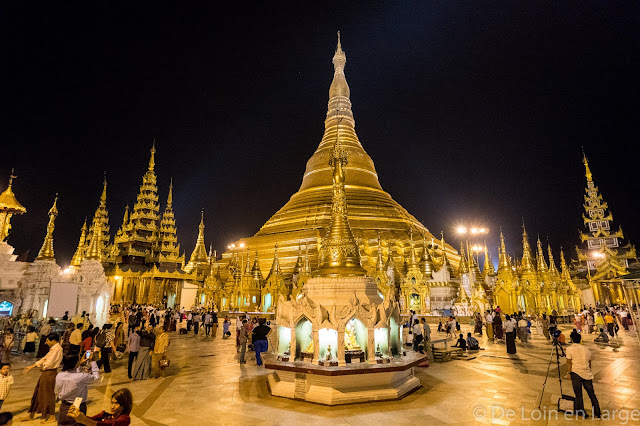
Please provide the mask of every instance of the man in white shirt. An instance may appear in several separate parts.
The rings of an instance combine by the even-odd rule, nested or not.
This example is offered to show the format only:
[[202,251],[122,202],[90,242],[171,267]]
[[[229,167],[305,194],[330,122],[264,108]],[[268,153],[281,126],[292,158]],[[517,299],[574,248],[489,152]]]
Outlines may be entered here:
[[74,331],[70,335],[69,340],[70,348],[70,352],[78,354],[80,345],[83,339],[82,338],[83,324],[78,323]]
[[34,391],[29,410],[29,419],[33,420],[36,413],[42,413],[42,421],[45,422],[55,415],[55,381],[58,368],[63,358],[63,350],[59,342],[59,335],[56,333],[50,333],[46,339],[46,345],[49,346],[49,352],[42,358],[32,365],[25,369],[25,373],[36,367],[41,368],[42,372]]
[[523,317],[521,317],[517,324],[518,324],[518,332],[520,335],[521,342],[526,344],[528,340],[528,324],[527,320]]
[[593,373],[591,369],[591,354],[588,348],[580,344],[581,338],[580,334],[575,331],[570,334],[573,344],[566,348],[566,358],[567,374],[570,375],[575,396],[574,405],[574,412],[584,417],[588,417],[584,409],[583,394],[582,389],[583,385],[591,401],[593,408],[593,415],[597,418],[601,418],[601,410],[593,388]]
[[418,319],[414,319],[414,324],[412,329],[413,335],[413,350],[417,352],[419,350],[419,346],[422,341],[423,337],[422,332],[423,334],[423,332]]

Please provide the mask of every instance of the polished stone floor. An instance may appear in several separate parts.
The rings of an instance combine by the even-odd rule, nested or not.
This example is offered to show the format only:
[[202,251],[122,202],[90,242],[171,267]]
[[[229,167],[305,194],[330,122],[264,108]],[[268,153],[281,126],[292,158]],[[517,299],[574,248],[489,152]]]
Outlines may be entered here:
[[[484,336],[480,340],[484,350],[461,360],[432,364],[429,368],[415,369],[423,387],[402,400],[385,402],[328,407],[270,396],[266,384],[267,369],[257,367],[253,358],[243,367],[237,363],[234,339],[223,340],[219,332],[216,339],[172,334],[169,356],[172,362],[166,378],[132,382],[126,378],[126,358],[115,363],[114,371],[89,390],[89,415],[109,406],[109,396],[118,388],[129,387],[134,394],[133,425],[199,425],[214,424],[235,425],[308,424],[464,424],[573,424],[577,420],[568,420],[549,411],[556,406],[560,390],[554,363],[542,399],[542,410],[536,412],[552,346],[542,337],[535,336],[529,346],[518,344],[518,354],[514,357],[507,356],[505,344],[489,344]],[[624,410],[615,413],[616,419],[601,423],[614,424],[640,424],[640,420],[631,420],[632,410],[640,409],[640,347],[637,340],[624,332],[614,340],[620,344],[620,349],[594,344],[592,335],[586,335],[585,343],[593,352],[594,386],[602,408],[612,417],[612,410]],[[16,382],[2,409],[13,412],[18,418],[24,417],[39,373],[32,371],[25,375],[22,370],[27,363],[14,356],[11,368]],[[572,394],[570,381],[563,381],[564,393]],[[444,338],[443,334],[433,332],[433,339]],[[585,405],[591,407],[585,393]],[[36,421],[21,424],[40,424]]]

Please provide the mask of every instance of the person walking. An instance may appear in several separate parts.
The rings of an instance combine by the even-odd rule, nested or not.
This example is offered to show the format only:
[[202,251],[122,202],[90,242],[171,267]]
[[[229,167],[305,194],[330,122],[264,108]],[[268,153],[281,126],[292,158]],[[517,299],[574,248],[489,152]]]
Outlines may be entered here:
[[151,351],[153,351],[153,346],[155,345],[156,335],[153,334],[151,326],[147,326],[147,329],[139,331],[140,337],[140,346],[134,367],[133,368],[133,380],[147,380],[151,371]]
[[520,335],[520,339],[522,343],[527,344],[528,340],[528,336],[529,332],[528,327],[528,321],[523,317],[521,317],[518,321],[517,323],[518,329]]
[[473,332],[482,336],[482,315],[480,315],[480,312],[476,312],[473,316],[475,323],[474,327]]
[[247,321],[246,319],[242,321],[243,325],[240,329],[239,334],[240,345],[240,349],[239,364],[246,364],[245,357],[247,342],[249,337],[249,333],[247,329]]
[[582,388],[584,387],[592,403],[594,417],[601,418],[601,412],[599,404],[593,388],[593,374],[591,366],[591,352],[587,347],[581,344],[581,335],[575,331],[569,335],[573,343],[565,349],[567,374],[571,377],[572,385],[575,394],[574,407],[575,414],[580,415],[587,419],[588,416],[584,409],[583,393]]
[[607,312],[605,316],[604,317],[604,321],[606,324],[607,329],[608,333],[613,338],[615,333],[614,328],[614,322],[615,320],[613,316],[610,312]]
[[494,339],[493,317],[490,310],[487,310],[486,317],[485,315],[486,327],[486,332],[488,339],[489,343],[493,343]]
[[218,325],[218,317],[216,311],[212,312],[212,321],[211,319],[212,327],[212,337],[215,338],[217,333]]
[[110,354],[115,351],[115,343],[114,345],[115,336],[111,329],[112,324],[104,324],[102,329],[97,335],[95,341],[96,345],[99,349],[101,354],[98,363],[98,367],[103,367],[105,373],[111,373],[110,360]]
[[515,328],[516,326],[515,321],[509,316],[511,315],[506,315],[506,319],[504,323],[504,328],[506,339],[507,354],[516,354],[516,343],[515,345],[516,333]]
[[192,319],[193,326],[194,330],[194,336],[197,336],[199,331],[199,327],[201,322],[201,316],[199,312],[196,312]]
[[40,368],[42,371],[32,397],[30,407],[28,411],[29,415],[28,420],[33,420],[36,413],[42,413],[42,421],[48,421],[50,417],[55,415],[55,382],[57,374],[57,369],[62,361],[63,357],[63,350],[59,342],[60,338],[57,333],[50,333],[46,338],[45,344],[49,347],[49,351],[45,355],[45,356],[30,366],[25,368],[25,373],[36,367]]
[[169,336],[162,326],[157,326],[157,334],[154,345],[152,356],[152,371],[151,375],[154,379],[165,375],[164,367],[160,365],[160,361],[166,358],[166,352],[170,342]]
[[207,312],[204,317],[204,321],[205,335],[207,338],[210,334],[212,326],[211,322],[212,318],[212,316],[210,312]]
[[129,353],[128,360],[128,378],[131,379],[133,378],[132,373],[133,365],[137,358],[140,347],[140,336],[136,327],[129,335],[127,342],[128,349]]
[[[67,354],[62,361],[62,372],[56,376],[55,389],[55,393],[61,402],[59,411],[58,426],[77,425],[76,421],[67,414],[75,399],[82,398],[79,410],[86,415],[88,390],[88,386],[100,379],[99,368],[95,361],[90,361],[91,373],[83,372],[78,366],[78,358],[76,354]],[[83,364],[89,360],[84,357],[80,364]]]
[[258,366],[262,365],[261,353],[268,350],[268,336],[271,331],[270,327],[266,326],[266,322],[265,318],[259,318],[259,325],[253,329],[252,339],[254,348],[256,355],[256,361]]

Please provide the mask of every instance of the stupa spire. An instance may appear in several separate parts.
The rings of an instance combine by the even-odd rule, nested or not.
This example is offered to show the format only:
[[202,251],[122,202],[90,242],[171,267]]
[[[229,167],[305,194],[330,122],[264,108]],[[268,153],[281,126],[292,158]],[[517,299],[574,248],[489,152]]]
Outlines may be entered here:
[[11,217],[15,214],[22,214],[26,212],[26,208],[21,205],[16,198],[12,190],[12,184],[14,177],[15,179],[14,170],[12,169],[9,179],[8,186],[0,195],[0,242],[5,241],[11,228],[10,221]]
[[464,274],[469,272],[469,269],[465,258],[466,258],[464,247],[464,243],[461,243],[460,254],[460,260],[458,270],[459,275],[461,276]]
[[[452,266],[449,260],[448,259],[446,252],[446,246],[445,242],[444,235],[445,234],[441,233],[441,240],[442,258],[442,262],[441,269],[446,268],[452,276],[454,275],[454,271]],[[463,255],[461,255],[461,260],[462,262]]]
[[352,231],[349,223],[345,190],[345,173],[344,168],[347,164],[347,153],[343,150],[338,132],[334,142],[333,149],[328,163],[333,172],[333,187],[331,220],[330,225],[322,241],[320,252],[320,262],[318,275],[325,276],[342,276],[365,275],[366,271],[360,264],[359,248]]
[[490,256],[486,242],[484,244],[484,258],[483,275],[494,275],[495,271],[494,266],[491,260]]
[[262,281],[263,278],[259,265],[258,251],[256,249],[255,253],[255,257],[253,265],[251,271],[251,273],[254,279],[258,281]]
[[418,265],[418,261],[416,257],[415,248],[413,237],[413,233],[411,230],[410,235],[410,241],[411,243],[410,248],[409,263],[409,267],[415,267]]
[[498,271],[505,269],[510,269],[509,259],[506,252],[506,248],[502,231],[500,233],[500,239],[499,260]]
[[103,190],[100,197],[99,204],[100,207],[106,207],[107,193],[107,185],[106,172],[104,172],[103,186]]
[[268,276],[272,276],[274,274],[281,274],[281,269],[278,257],[277,249],[278,251],[278,245],[276,241],[274,248],[274,255],[273,260]]
[[149,171],[154,171],[155,165],[155,155],[156,151],[155,144],[155,140],[154,138],[152,145],[152,147],[150,151],[150,156],[148,168]]
[[378,233],[377,244],[377,255],[376,270],[380,272],[384,270],[384,263],[380,233]]
[[85,259],[90,260],[101,260],[101,248],[100,244],[101,234],[102,233],[100,219],[94,216],[92,225],[91,229],[92,233],[88,249],[87,248]]
[[47,232],[42,246],[36,259],[37,260],[42,260],[55,261],[55,256],[53,246],[53,234],[55,227],[55,219],[57,218],[58,212],[57,206],[58,194],[56,194],[53,205],[48,213],[49,221],[47,227]]
[[201,212],[201,221],[199,225],[199,231],[195,247],[191,255],[189,263],[190,265],[194,265],[200,263],[206,263],[208,259],[207,260],[207,255],[205,243],[204,232],[205,227],[204,222],[204,209]]
[[533,263],[530,245],[529,246],[528,237],[524,223],[523,224],[523,237],[522,235],[523,243],[523,256],[521,264],[522,272],[531,272],[535,273],[535,267]]
[[555,262],[550,244],[548,244],[549,267],[549,270],[552,275],[559,275],[559,272],[555,264]]
[[70,265],[74,267],[79,267],[84,257],[86,239],[87,227],[87,223],[86,218],[81,229],[81,233],[78,245],[76,250],[72,258]]
[[419,263],[421,271],[425,276],[427,278],[431,278],[433,270],[433,262],[429,253],[426,241],[426,237],[423,233],[423,241],[421,258]]
[[548,268],[545,260],[541,242],[539,237],[538,236],[537,245],[537,250],[538,248],[537,257],[538,255],[537,262],[537,266],[538,272],[543,273],[548,271]]
[[560,254],[561,274],[562,278],[565,280],[571,280],[571,279],[568,267],[566,262],[564,253],[562,248],[561,246]]
[[585,175],[587,179],[588,182],[592,182],[592,174],[589,167],[588,160],[584,151],[584,148],[583,150],[583,163],[585,167]]

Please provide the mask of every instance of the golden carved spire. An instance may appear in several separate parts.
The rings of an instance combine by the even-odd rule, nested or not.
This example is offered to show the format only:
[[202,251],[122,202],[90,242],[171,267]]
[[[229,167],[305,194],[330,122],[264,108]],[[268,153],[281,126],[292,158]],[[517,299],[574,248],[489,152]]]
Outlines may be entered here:
[[538,236],[537,245],[538,252],[537,254],[538,258],[537,259],[537,264],[538,272],[543,273],[548,271],[548,268],[545,259],[540,239]]
[[552,275],[557,276],[559,275],[559,271],[558,271],[553,257],[552,250],[550,244],[548,244],[549,267],[549,270]]
[[421,272],[424,274],[427,279],[431,278],[433,270],[433,262],[429,253],[426,241],[426,237],[423,233],[423,242],[421,258],[419,263]]
[[[442,258],[441,263],[442,261],[441,269],[446,268],[449,272],[451,276],[454,276],[454,271],[452,266],[449,260],[448,259],[446,252],[446,246],[444,236],[442,232],[441,234],[441,240]],[[463,255],[461,255],[461,260],[462,262]]]
[[189,263],[190,265],[194,265],[198,263],[207,263],[207,254],[205,245],[204,232],[205,227],[204,222],[204,212],[202,209],[201,216],[201,221],[199,225],[199,231],[197,239],[196,245],[191,255]]
[[523,222],[523,256],[521,264],[521,269],[522,267],[521,273],[527,272],[531,272],[535,273],[536,271],[533,262],[531,253],[531,249],[528,240],[528,236]]
[[251,273],[255,281],[262,281],[263,277],[259,266],[258,251],[256,250],[255,254],[255,258],[252,269],[251,268]]
[[155,165],[155,155],[156,151],[155,144],[155,140],[154,138],[152,145],[152,147],[150,151],[151,154],[150,157],[148,168],[149,171],[154,171]]
[[173,201],[172,192],[173,187],[172,183],[172,179],[171,177],[170,183],[168,195],[167,200],[167,204],[166,208],[168,209],[172,208],[172,199]]
[[390,269],[393,270],[397,270],[397,269],[393,256],[393,249],[389,243],[388,246],[388,255],[387,260],[384,267],[384,270],[387,271]]
[[272,276],[274,274],[281,274],[281,270],[277,252],[278,246],[276,241],[274,249],[274,256],[271,268],[269,272],[268,277]]
[[55,261],[55,256],[53,246],[53,234],[55,227],[55,220],[58,214],[57,205],[58,196],[57,193],[52,207],[48,212],[49,220],[47,227],[47,232],[42,246],[36,259],[37,260],[44,260]]
[[90,260],[101,260],[101,249],[100,242],[102,230],[100,220],[94,216],[94,217],[91,229],[92,229],[92,235],[90,241],[89,246],[86,253],[85,259]]
[[583,163],[585,167],[585,174],[588,182],[591,182],[592,180],[592,174],[589,167],[588,161],[583,149]]
[[502,231],[500,233],[500,241],[499,260],[498,271],[510,269],[509,259],[506,252],[506,248]]
[[494,266],[491,260],[490,256],[486,242],[484,244],[484,260],[483,275],[489,275],[491,276],[495,274],[495,271]]
[[99,207],[106,207],[107,191],[107,186],[106,171],[104,174],[103,186],[103,190],[100,197],[99,203]]
[[333,172],[333,187],[331,220],[330,225],[322,241],[320,252],[320,263],[317,275],[324,276],[358,276],[365,275],[366,271],[360,264],[359,248],[349,224],[345,191],[345,173],[343,167],[347,165],[347,154],[342,148],[338,132],[329,162]]
[[560,254],[561,262],[561,274],[562,278],[566,281],[571,281],[570,273],[569,272],[562,247],[561,248]]
[[410,248],[409,263],[409,267],[417,267],[418,265],[418,261],[416,257],[415,248],[413,237],[413,233],[411,229],[410,234],[410,244],[411,242]]
[[464,274],[469,272],[469,270],[465,257],[465,252],[463,243],[461,242],[460,256],[460,260],[458,269],[458,273],[461,277]]
[[87,224],[86,217],[84,223],[81,229],[81,234],[77,248],[72,258],[70,265],[74,267],[79,267],[84,258],[85,245],[86,241]]

